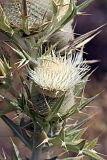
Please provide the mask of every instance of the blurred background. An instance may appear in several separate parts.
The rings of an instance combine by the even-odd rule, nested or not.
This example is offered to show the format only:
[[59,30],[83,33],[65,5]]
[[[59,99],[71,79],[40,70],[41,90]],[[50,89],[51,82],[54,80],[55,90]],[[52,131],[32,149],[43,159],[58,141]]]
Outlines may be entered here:
[[[86,97],[90,97],[101,92],[102,92],[100,96],[92,103],[92,107],[87,110],[87,114],[91,115],[91,114],[95,113],[95,115],[90,122],[88,131],[87,131],[85,136],[90,140],[97,137],[99,138],[99,145],[96,147],[97,151],[101,152],[102,154],[107,155],[107,25],[106,25],[102,28],[102,32],[98,35],[89,43],[85,46],[85,50],[88,54],[84,54],[84,58],[88,60],[98,60],[100,61],[95,64],[91,64],[92,70],[96,69],[93,74],[90,78],[85,90],[85,93]],[[76,24],[75,33],[79,34],[83,34],[104,24],[107,23],[107,0],[96,0],[84,11],[89,15],[82,15],[78,17],[76,17]],[[10,142],[9,137],[13,135],[9,129],[3,122],[4,121],[0,120],[0,151],[3,148],[10,152]],[[0,51],[4,50],[4,47],[2,42],[5,37],[0,32]],[[8,49],[6,47],[4,51],[10,53]],[[24,148],[22,144],[20,145],[22,150]],[[83,0],[78,0],[79,3]],[[0,110],[2,110],[2,107],[0,107]],[[13,117],[15,116],[13,115],[9,115]],[[107,160],[107,156],[103,156],[106,158]],[[17,83],[17,89],[18,87],[19,83],[18,85]],[[23,151],[23,155],[24,153],[26,151]],[[16,58],[14,57],[12,56],[12,58]]]
[[[99,62],[91,65],[92,69],[96,69],[93,74],[90,78],[85,91],[86,96],[90,97],[102,91],[104,92],[91,104],[93,105],[88,112],[88,114],[95,113],[97,113],[96,114],[92,120],[90,125],[88,134],[86,136],[90,139],[94,138],[95,137],[99,137],[99,144],[101,144],[97,146],[97,150],[101,152],[103,154],[107,155],[107,25],[105,25],[101,30],[103,31],[98,35],[90,42],[85,46],[85,52],[89,54],[84,54],[84,58],[88,60],[99,60]],[[84,16],[80,16],[76,18],[76,27],[75,32],[79,34],[81,34],[85,33],[106,23],[107,23],[107,0],[95,0],[84,12],[89,15]],[[104,158],[107,159],[107,156]],[[78,1],[81,2],[81,0]]]

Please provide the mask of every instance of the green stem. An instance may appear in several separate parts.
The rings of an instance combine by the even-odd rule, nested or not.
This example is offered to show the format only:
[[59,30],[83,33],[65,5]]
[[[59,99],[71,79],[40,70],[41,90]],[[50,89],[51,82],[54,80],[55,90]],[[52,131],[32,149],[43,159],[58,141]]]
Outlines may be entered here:
[[42,149],[41,140],[40,133],[41,135],[41,128],[39,124],[37,123],[35,124],[34,125],[34,135],[33,144],[33,148],[31,160],[40,160],[41,153]]

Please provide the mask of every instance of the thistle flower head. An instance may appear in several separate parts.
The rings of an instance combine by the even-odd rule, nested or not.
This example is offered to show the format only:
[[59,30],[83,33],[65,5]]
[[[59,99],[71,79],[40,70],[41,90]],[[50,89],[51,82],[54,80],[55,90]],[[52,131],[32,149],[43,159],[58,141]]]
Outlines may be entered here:
[[43,93],[51,97],[59,97],[66,93],[67,91],[72,89],[73,90],[76,84],[80,83],[80,82],[83,77],[87,72],[89,69],[89,68],[84,62],[82,58],[82,55],[80,54],[71,55],[69,58],[58,56],[57,56],[53,53],[52,55],[48,56],[43,56],[37,60],[37,65],[34,70],[30,70],[29,73],[29,74],[32,79]]
[[[39,23],[42,22],[43,18],[45,17],[45,18],[49,16],[51,13],[52,12],[50,8],[51,8],[51,1],[47,0],[47,1],[38,0],[34,0],[30,1],[31,0],[26,0],[26,10],[25,8],[26,15],[24,16],[28,17],[28,27],[30,28],[34,28],[32,27],[36,26],[34,25]],[[5,4],[4,2],[4,9],[6,16],[7,16],[10,23],[13,27],[21,28],[21,30],[23,26],[22,25],[22,1],[20,0],[11,0],[8,3],[8,0]]]

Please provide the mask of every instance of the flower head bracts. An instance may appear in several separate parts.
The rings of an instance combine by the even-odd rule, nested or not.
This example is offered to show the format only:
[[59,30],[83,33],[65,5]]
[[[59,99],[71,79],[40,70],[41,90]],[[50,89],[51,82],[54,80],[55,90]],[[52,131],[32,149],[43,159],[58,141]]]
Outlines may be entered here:
[[[48,0],[47,0],[47,4],[46,1],[40,0],[31,0],[33,1],[26,0],[26,7],[28,8],[26,8],[28,20],[28,26],[30,29],[35,27],[35,25],[42,23],[42,22],[45,16],[45,19],[47,19],[46,17],[50,15],[51,13],[52,15],[52,12],[50,8],[51,8],[51,2]],[[16,0],[10,0],[8,3],[8,1],[4,3],[4,10],[6,14],[6,16],[7,16],[10,23],[13,27],[20,28],[22,29],[23,25],[22,27],[22,1],[20,0],[14,1]]]

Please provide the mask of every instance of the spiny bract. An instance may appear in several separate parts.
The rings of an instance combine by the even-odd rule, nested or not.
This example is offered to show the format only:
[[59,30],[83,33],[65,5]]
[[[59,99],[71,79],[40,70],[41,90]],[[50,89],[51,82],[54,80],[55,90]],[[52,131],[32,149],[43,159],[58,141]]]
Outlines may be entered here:
[[34,82],[38,88],[40,92],[41,93],[47,96],[55,98],[56,97],[60,97],[65,94],[65,98],[61,108],[62,111],[63,106],[67,111],[74,103],[74,90],[75,86],[81,82],[82,80],[82,79],[89,70],[90,69],[88,65],[84,62],[81,54],[79,53],[75,54],[71,54],[68,59],[65,55],[64,57],[58,56],[55,55],[54,50],[52,54],[53,55],[43,56],[37,59],[37,65],[34,69],[34,70],[29,69],[29,74],[31,78]]

